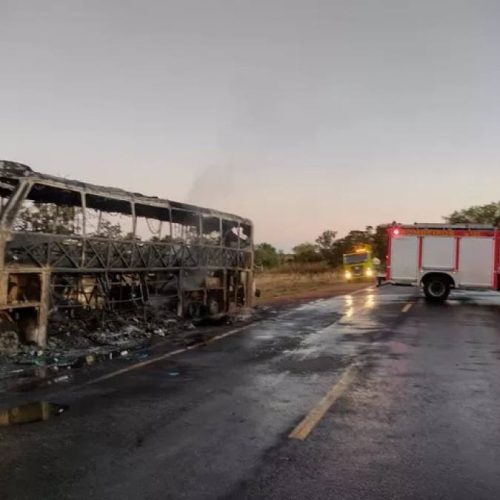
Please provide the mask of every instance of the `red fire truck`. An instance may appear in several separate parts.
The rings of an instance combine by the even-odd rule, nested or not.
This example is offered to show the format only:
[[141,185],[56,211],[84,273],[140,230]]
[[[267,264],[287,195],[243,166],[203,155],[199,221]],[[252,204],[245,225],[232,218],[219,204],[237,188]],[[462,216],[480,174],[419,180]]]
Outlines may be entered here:
[[451,289],[480,289],[499,290],[500,238],[500,231],[494,227],[483,225],[468,225],[419,224],[409,225],[394,224],[388,227],[388,250],[385,279],[391,284],[421,286],[428,300],[437,302],[446,300]]

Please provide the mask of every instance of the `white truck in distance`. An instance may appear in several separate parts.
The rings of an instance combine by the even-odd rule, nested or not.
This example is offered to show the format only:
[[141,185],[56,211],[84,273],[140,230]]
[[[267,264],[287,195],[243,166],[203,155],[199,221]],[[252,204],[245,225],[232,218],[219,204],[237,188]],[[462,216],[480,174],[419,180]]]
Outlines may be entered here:
[[385,279],[392,284],[422,286],[427,300],[438,302],[446,300],[451,289],[480,289],[499,290],[500,231],[494,227],[483,225],[459,225],[425,224],[404,225],[394,224],[388,228],[388,250]]

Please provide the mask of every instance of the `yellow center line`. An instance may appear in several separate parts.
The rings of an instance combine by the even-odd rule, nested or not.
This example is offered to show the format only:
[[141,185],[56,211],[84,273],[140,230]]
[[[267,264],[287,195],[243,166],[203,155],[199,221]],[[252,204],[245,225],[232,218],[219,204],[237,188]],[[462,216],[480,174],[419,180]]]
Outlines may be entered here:
[[333,404],[345,391],[351,383],[358,367],[356,364],[351,364],[342,374],[337,382],[319,402],[294,429],[289,435],[288,437],[292,439],[305,440],[314,428],[321,420],[325,414]]
[[408,303],[402,308],[402,312],[404,313],[408,312],[411,308],[412,307],[412,303]]

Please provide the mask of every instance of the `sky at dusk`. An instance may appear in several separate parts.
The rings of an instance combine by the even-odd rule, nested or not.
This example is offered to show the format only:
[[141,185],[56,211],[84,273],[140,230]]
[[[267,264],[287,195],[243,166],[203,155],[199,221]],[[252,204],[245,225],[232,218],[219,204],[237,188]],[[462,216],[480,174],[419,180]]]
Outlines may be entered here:
[[255,222],[257,241],[268,241],[286,250],[301,242],[314,239],[325,228],[341,233],[384,222],[439,222],[442,216],[458,208],[500,200],[500,2],[494,0],[362,0],[225,0],[133,0],[0,0],[0,159],[18,161],[44,172],[207,206],[249,217]]

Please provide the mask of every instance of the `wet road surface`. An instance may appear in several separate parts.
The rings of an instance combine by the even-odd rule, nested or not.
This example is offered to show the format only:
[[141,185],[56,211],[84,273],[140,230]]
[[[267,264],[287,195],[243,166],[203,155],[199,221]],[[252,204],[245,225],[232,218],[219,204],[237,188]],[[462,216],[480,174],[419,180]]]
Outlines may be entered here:
[[415,289],[386,287],[304,304],[247,327],[207,345],[89,385],[45,395],[71,409],[60,416],[47,421],[0,429],[0,491],[3,498],[23,499],[96,498],[109,499],[298,498],[499,498],[500,486],[500,297],[493,293],[458,293],[442,307],[426,304]]

